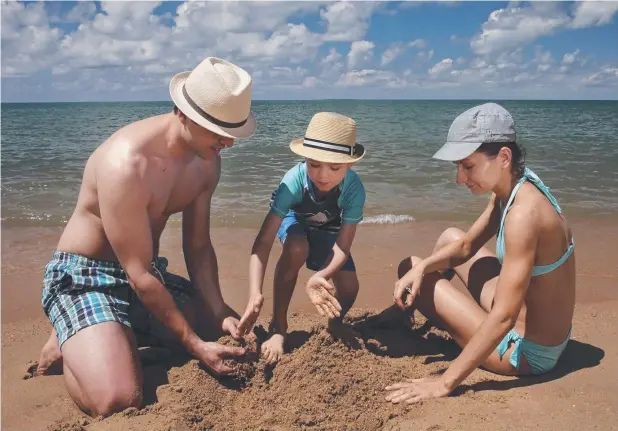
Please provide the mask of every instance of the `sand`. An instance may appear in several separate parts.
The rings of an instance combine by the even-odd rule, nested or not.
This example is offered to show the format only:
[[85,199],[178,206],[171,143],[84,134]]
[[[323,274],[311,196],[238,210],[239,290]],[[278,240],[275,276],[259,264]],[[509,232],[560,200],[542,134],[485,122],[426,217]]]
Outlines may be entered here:
[[[202,369],[195,360],[170,356],[162,352],[144,352],[145,396],[143,409],[132,409],[105,419],[90,419],[76,409],[65,391],[61,375],[24,379],[29,361],[35,360],[51,329],[40,308],[40,284],[44,268],[60,232],[53,228],[16,228],[3,231],[2,295],[2,430],[146,430],[310,429],[321,430],[378,429],[446,430],[451,429],[521,429],[599,430],[618,429],[618,391],[614,388],[618,377],[618,293],[614,287],[618,276],[614,246],[618,237],[617,224],[580,221],[573,226],[577,244],[578,292],[572,340],[557,368],[543,377],[514,378],[497,376],[477,369],[451,397],[411,406],[393,405],[384,401],[384,387],[401,379],[426,377],[442,372],[460,351],[447,335],[418,318],[415,328],[380,326],[372,317],[390,305],[397,261],[408,254],[426,254],[445,225],[440,223],[416,223],[393,226],[361,226],[353,251],[359,272],[361,291],[347,322],[351,331],[336,339],[325,330],[325,321],[313,310],[300,287],[311,273],[303,270],[292,302],[287,353],[275,368],[262,363],[257,354],[249,355],[237,376],[217,380]],[[244,308],[246,297],[248,253],[255,231],[218,229],[212,234],[218,254],[224,297],[237,310]],[[280,248],[275,246],[265,286],[266,302],[256,330],[255,352],[263,341],[272,305],[272,270]],[[183,273],[178,231],[171,228],[162,241],[163,254],[171,260],[171,270]],[[219,341],[232,344],[230,337]]]

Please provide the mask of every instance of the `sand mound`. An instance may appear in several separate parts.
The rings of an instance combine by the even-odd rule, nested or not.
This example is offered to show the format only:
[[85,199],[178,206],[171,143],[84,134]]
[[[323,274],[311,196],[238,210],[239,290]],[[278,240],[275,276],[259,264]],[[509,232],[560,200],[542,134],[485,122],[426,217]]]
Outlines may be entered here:
[[[132,409],[104,420],[93,421],[87,429],[115,429],[184,430],[285,429],[291,428],[341,430],[348,429],[379,429],[388,421],[402,415],[413,416],[414,412],[405,406],[393,405],[384,401],[384,387],[405,378],[423,377],[444,367],[444,352],[453,351],[453,344],[424,325],[410,330],[401,325],[395,328],[386,327],[367,312],[357,312],[346,320],[350,324],[345,331],[333,335],[326,331],[324,323],[315,316],[299,315],[292,317],[290,331],[286,344],[286,354],[276,366],[266,365],[257,353],[266,336],[263,326],[256,327],[256,340],[249,348],[252,352],[240,365],[236,376],[217,380],[205,371],[195,359],[179,367],[172,367],[167,374],[169,383],[159,386],[156,392],[157,402],[141,410]],[[77,422],[60,424],[55,429],[79,429],[84,423]],[[232,338],[226,337],[218,341],[227,344],[238,345]],[[427,364],[427,355],[440,355],[434,363]]]

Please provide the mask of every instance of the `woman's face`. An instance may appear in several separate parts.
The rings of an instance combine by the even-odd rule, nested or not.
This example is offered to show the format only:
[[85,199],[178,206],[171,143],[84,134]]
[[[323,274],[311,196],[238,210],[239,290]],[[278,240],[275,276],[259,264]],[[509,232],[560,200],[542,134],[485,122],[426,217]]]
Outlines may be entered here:
[[457,184],[463,184],[467,186],[474,195],[481,195],[493,191],[495,187],[500,181],[505,173],[505,168],[510,169],[510,150],[503,147],[495,157],[491,157],[483,153],[476,151],[465,159],[455,162],[457,169],[457,175],[456,180]]

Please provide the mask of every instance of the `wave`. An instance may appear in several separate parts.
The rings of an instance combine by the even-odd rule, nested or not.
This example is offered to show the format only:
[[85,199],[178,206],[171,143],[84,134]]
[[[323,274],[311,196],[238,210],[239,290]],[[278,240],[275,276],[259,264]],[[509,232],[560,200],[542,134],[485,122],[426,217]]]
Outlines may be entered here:
[[407,223],[415,221],[413,217],[406,215],[384,214],[370,217],[365,217],[361,223],[362,224],[381,224],[379,225],[388,224],[396,224]]

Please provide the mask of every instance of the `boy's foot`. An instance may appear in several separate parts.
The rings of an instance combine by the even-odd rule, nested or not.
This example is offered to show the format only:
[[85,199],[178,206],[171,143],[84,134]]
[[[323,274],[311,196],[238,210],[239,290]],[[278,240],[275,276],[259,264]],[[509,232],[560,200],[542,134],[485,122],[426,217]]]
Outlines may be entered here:
[[34,374],[38,376],[46,375],[59,374],[62,370],[62,353],[58,346],[58,338],[53,334],[52,334],[42,349],[38,363]]
[[261,345],[261,354],[265,359],[268,364],[273,364],[278,362],[282,358],[284,351],[284,346],[285,338],[283,334],[277,333],[273,333],[270,338]]

